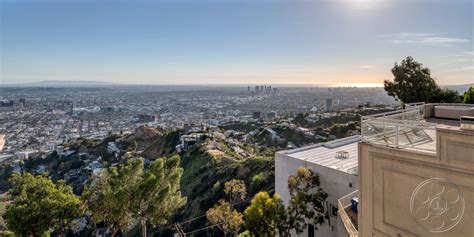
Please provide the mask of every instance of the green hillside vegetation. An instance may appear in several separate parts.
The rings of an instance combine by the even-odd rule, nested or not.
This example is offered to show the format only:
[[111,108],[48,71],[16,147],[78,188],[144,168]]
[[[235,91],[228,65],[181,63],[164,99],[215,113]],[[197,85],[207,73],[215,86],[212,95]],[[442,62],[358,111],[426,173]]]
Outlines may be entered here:
[[181,134],[180,131],[169,131],[164,134],[154,138],[150,144],[145,148],[141,155],[146,158],[149,159],[153,159],[156,157],[168,156],[172,154],[175,150],[175,146],[178,144],[179,140]]
[[[220,199],[224,197],[223,187],[224,183],[232,179],[238,179],[243,180],[249,189],[249,196],[252,196],[259,191],[272,191],[274,188],[274,164],[273,157],[254,157],[243,160],[222,159],[214,158],[208,155],[205,148],[197,148],[188,152],[182,156],[182,166],[184,170],[181,184],[183,195],[188,197],[188,202],[183,211],[177,214],[177,218],[181,220],[186,220],[203,214],[215,204]],[[202,218],[186,225],[185,229],[196,229],[206,224],[206,219]],[[242,202],[241,209],[246,205]]]
[[305,118],[309,116],[309,114],[307,113],[299,113],[293,120],[293,122],[297,125],[306,128],[310,128],[327,127],[331,126],[334,124],[339,124],[346,123],[352,121],[359,121],[361,117],[357,114],[342,115],[334,116],[326,118],[322,118],[315,122],[310,122]]
[[321,141],[314,137],[310,137],[306,136],[305,135],[302,131],[292,129],[278,128],[274,128],[275,131],[283,137],[285,137],[288,141],[293,143],[297,146],[299,147],[308,144],[316,143]]

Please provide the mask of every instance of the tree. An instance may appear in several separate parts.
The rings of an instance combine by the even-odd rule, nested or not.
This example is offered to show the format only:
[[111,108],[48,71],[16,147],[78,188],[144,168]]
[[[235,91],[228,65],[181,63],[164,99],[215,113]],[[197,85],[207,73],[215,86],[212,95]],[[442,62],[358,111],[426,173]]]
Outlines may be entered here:
[[302,167],[297,170],[297,175],[290,175],[288,179],[288,185],[290,196],[290,200],[287,209],[287,219],[284,227],[281,231],[288,234],[291,229],[295,230],[297,234],[301,234],[307,225],[306,220],[311,220],[315,226],[324,223],[324,219],[326,212],[324,203],[328,196],[326,192],[324,192],[320,186],[319,174],[314,173],[312,170]]
[[237,179],[232,179],[224,184],[224,191],[225,193],[228,197],[231,204],[236,204],[236,203],[245,199],[247,194],[246,190],[246,186],[244,182],[244,181]]
[[147,231],[147,223],[152,224],[153,226],[165,224],[167,220],[175,211],[186,203],[186,198],[181,196],[180,186],[180,182],[183,170],[180,166],[180,156],[174,156],[169,158],[160,158],[152,162],[148,168],[144,172],[140,181],[131,198],[131,209],[134,217],[138,219],[140,224],[142,236],[146,237]]
[[85,190],[82,197],[95,223],[104,222],[111,230],[114,237],[117,233],[126,229],[131,224],[132,218],[132,214],[130,208],[131,204],[131,200],[137,187],[143,173],[143,159],[128,160],[126,163],[109,169],[98,177],[94,178],[89,188]]
[[464,96],[463,103],[468,104],[474,104],[474,88],[472,87],[470,87],[464,94]]
[[394,77],[394,81],[384,80],[384,87],[389,96],[393,96],[395,99],[400,100],[404,103],[425,102],[434,102],[455,101],[459,99],[457,92],[451,90],[439,88],[435,81],[431,76],[430,69],[424,66],[420,63],[416,61],[411,56],[401,61],[400,64],[396,63],[395,64],[391,71]]
[[445,88],[440,88],[438,87],[435,91],[435,92],[432,98],[431,97],[431,102],[442,103],[461,103],[463,98],[464,97],[460,96],[458,92],[456,91]]
[[207,211],[206,214],[208,220],[212,225],[216,225],[224,234],[224,236],[228,236],[228,234],[231,236],[236,236],[241,227],[243,223],[243,215],[239,212],[235,210],[232,210],[231,205],[227,202],[221,199],[215,206]]
[[46,175],[34,176],[29,173],[14,173],[9,181],[13,187],[10,192],[11,198],[4,215],[8,228],[16,234],[20,236],[41,236],[46,233],[49,229],[53,228],[57,229],[59,233],[63,233],[69,225],[72,220],[82,214],[81,202],[79,198],[73,194],[71,187],[65,184],[63,180],[58,181],[55,185]]
[[107,223],[114,235],[119,231],[128,227],[133,219],[137,219],[140,225],[142,236],[146,236],[147,232],[147,224],[158,225],[164,224],[167,220],[177,209],[185,204],[187,198],[181,197],[180,186],[180,180],[182,175],[183,169],[179,167],[180,163],[179,155],[169,158],[160,158],[152,162],[149,167],[145,168],[143,158],[133,160],[129,160],[124,164],[111,168],[104,173],[96,180],[92,184],[84,196],[85,200],[94,220]]
[[267,192],[258,192],[253,198],[249,207],[247,207],[244,213],[246,217],[245,222],[245,226],[249,232],[251,236],[268,237],[272,237],[276,235],[277,231],[286,219],[285,206],[284,208],[283,202],[279,195],[275,193],[272,198]]

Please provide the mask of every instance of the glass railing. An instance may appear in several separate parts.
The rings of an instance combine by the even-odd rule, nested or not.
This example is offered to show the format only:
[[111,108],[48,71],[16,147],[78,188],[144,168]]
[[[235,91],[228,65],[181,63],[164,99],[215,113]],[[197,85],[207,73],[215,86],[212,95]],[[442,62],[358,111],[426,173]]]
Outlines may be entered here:
[[406,106],[406,109],[394,111],[386,113],[372,115],[362,117],[361,129],[362,141],[397,148],[410,148],[423,151],[432,152],[436,151],[436,123],[429,123],[423,120],[423,104]]

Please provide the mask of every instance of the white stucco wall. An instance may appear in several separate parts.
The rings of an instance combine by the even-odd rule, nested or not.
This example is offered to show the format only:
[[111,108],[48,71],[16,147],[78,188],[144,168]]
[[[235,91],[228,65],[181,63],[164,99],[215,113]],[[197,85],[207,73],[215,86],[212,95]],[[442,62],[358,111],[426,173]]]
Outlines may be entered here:
[[[339,170],[307,162],[292,157],[286,154],[286,151],[276,152],[275,163],[275,190],[282,198],[286,206],[288,203],[290,198],[287,184],[288,176],[296,173],[296,170],[300,167],[307,167],[320,175],[321,188],[328,193],[328,203],[338,207],[337,203],[338,199],[358,189],[358,177]],[[318,230],[315,230],[315,236],[334,237],[338,237],[338,230],[337,217],[333,216],[330,209],[330,226],[327,220],[323,226],[318,226]],[[298,236],[308,236],[307,230],[304,233]],[[353,183],[351,188],[348,183]]]

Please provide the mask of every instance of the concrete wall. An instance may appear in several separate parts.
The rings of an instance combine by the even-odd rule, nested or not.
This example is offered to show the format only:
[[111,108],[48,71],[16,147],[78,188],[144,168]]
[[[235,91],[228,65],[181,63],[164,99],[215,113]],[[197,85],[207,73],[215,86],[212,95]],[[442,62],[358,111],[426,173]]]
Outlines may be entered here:
[[[455,127],[437,127],[437,154],[427,154],[416,152],[412,150],[391,148],[365,143],[359,144],[359,198],[360,202],[359,221],[359,236],[371,236],[422,237],[427,236],[448,237],[474,236],[474,131],[464,131]],[[419,218],[411,209],[418,200],[412,201],[412,196],[417,198],[417,188],[430,178],[439,178],[448,181],[458,189],[464,202],[464,213],[459,206],[442,213],[434,214],[428,205],[430,215],[426,221]],[[437,186],[432,186],[431,190],[441,190],[438,195],[445,197],[455,192],[452,186],[448,185],[441,189]],[[453,210],[462,215],[458,222],[453,222],[456,218],[449,219]],[[427,196],[430,203],[437,194],[428,193]],[[436,225],[442,219],[446,225],[437,229]],[[454,201],[452,205],[448,202],[447,207],[459,204],[459,201]],[[431,227],[426,225],[427,221],[434,223]],[[447,227],[454,223],[453,228],[447,229]]]
[[343,221],[342,218],[337,218],[337,237],[350,237],[349,233],[347,232]]
[[[331,204],[336,207],[338,206],[338,199],[358,189],[358,180],[357,176],[349,174],[345,172],[307,162],[302,160],[293,158],[285,154],[285,151],[282,152],[277,152],[275,159],[275,190],[282,198],[286,206],[287,205],[290,197],[288,189],[288,183],[287,183],[289,175],[294,175],[299,167],[307,167],[320,175],[320,180],[322,189],[329,194],[327,201]],[[317,226],[318,230],[315,230],[315,236],[334,237],[339,236],[337,232],[338,226],[337,217],[330,214],[330,221],[328,221],[322,226]],[[307,230],[299,236],[308,236]],[[352,183],[352,187],[349,187],[349,183]]]

